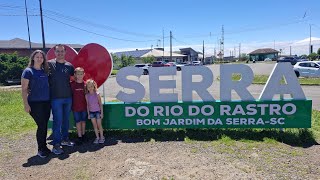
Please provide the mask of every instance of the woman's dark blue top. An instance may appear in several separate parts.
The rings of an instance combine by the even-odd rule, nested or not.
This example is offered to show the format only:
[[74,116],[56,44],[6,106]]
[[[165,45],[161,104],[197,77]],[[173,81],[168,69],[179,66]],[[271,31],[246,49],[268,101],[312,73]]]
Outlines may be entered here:
[[27,67],[23,72],[21,77],[29,80],[29,85],[28,89],[29,89],[28,97],[28,101],[30,102],[45,101],[49,101],[50,99],[49,84],[48,80],[48,76],[43,69],[39,70],[38,70],[32,67]]

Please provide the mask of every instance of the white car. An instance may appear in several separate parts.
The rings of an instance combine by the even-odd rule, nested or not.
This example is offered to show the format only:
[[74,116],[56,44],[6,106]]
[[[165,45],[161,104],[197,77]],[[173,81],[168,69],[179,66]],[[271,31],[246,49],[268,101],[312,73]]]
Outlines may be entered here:
[[148,75],[149,73],[149,67],[152,65],[148,64],[135,64],[134,67],[142,68],[143,70],[143,75]]
[[202,62],[200,61],[192,61],[192,65],[197,66],[203,65],[202,64]]
[[303,62],[298,62],[294,65],[293,69],[298,77],[320,77],[320,61],[301,61]]
[[181,62],[176,64],[177,71],[181,71],[181,67],[184,66],[189,66],[192,64],[185,62]]

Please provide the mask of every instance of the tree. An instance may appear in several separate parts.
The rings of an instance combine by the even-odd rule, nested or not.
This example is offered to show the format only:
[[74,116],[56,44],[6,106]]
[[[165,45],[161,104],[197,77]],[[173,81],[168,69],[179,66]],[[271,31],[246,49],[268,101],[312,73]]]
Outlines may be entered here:
[[316,60],[318,56],[318,54],[316,53],[313,53],[309,54],[308,58],[311,60]]
[[319,56],[320,54],[320,48],[318,48],[317,53]]
[[154,62],[156,59],[154,56],[149,56],[141,58],[143,63],[147,64],[150,63]]
[[0,54],[0,83],[5,83],[6,80],[11,79],[20,79],[23,69],[26,68],[29,62],[28,57],[20,57],[15,53],[8,54],[2,53],[4,54]]
[[115,65],[119,63],[120,60],[119,57],[112,53],[111,54],[113,62],[114,65],[115,63]]
[[305,58],[305,59],[309,56],[305,54],[304,54],[299,57],[304,58]]
[[135,59],[131,56],[126,56],[123,54],[122,53],[120,60],[121,64],[118,66],[121,68],[129,66],[134,64],[135,63]]
[[245,53],[241,53],[240,60],[241,61],[247,61],[249,58],[249,56]]

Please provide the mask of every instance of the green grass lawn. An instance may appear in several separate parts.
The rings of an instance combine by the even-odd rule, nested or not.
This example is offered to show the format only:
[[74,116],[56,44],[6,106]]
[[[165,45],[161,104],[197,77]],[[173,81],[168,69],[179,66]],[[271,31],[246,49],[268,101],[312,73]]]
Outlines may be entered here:
[[35,130],[36,126],[33,120],[30,115],[25,112],[24,109],[23,105],[20,91],[16,90],[0,90],[0,136],[15,136],[22,133],[22,134],[31,130]]
[[119,70],[112,70],[111,75],[116,75]]
[[[161,140],[178,140],[191,141],[195,140],[216,141],[227,143],[233,143],[227,141],[244,141],[242,142],[260,141],[268,143],[273,143],[276,141],[294,145],[311,144],[316,140],[320,141],[320,112],[316,110],[312,110],[312,128],[308,129],[285,129],[284,133],[276,129],[159,129],[137,130],[110,130],[106,131],[106,136],[118,136],[125,137],[142,138],[146,141]],[[0,137],[16,138],[20,137],[24,134],[35,130],[36,126],[33,120],[24,110],[22,103],[21,95],[19,90],[0,90]]]
[[[300,78],[298,79],[301,85],[320,85],[320,78]],[[267,81],[269,76],[267,75],[255,75],[254,77],[253,84],[265,84]],[[241,75],[239,74],[235,74],[232,76],[232,80],[237,81],[241,79]],[[220,80],[220,77],[217,77],[218,80]]]

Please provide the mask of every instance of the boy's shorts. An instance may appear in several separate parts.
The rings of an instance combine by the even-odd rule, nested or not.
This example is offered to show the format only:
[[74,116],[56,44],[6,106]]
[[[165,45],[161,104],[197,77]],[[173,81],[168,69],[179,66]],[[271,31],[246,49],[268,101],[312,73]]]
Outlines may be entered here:
[[73,112],[75,124],[76,123],[82,122],[87,120],[87,112],[86,111],[82,111],[80,112]]
[[90,119],[94,119],[93,118],[97,119],[101,119],[101,112],[100,111],[92,112],[90,110],[89,115]]

